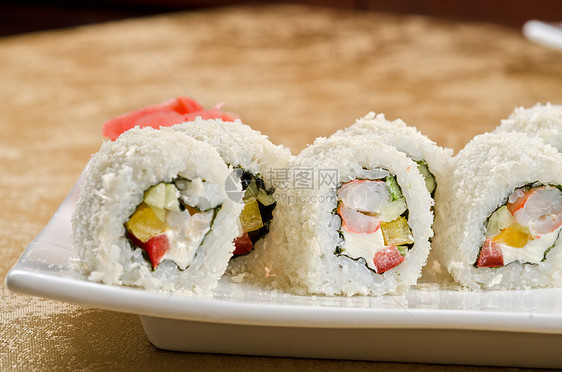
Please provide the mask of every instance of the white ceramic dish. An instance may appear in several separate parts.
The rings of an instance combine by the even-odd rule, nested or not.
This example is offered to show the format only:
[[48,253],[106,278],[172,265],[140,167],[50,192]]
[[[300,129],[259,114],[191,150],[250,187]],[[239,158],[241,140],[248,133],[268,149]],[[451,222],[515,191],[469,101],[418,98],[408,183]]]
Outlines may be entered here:
[[139,314],[149,340],[159,348],[182,351],[319,358],[534,367],[562,367],[562,288],[520,291],[470,292],[444,290],[426,291],[411,289],[403,296],[388,296],[377,298],[358,297],[346,298],[338,297],[294,296],[233,283],[224,278],[213,297],[189,297],[93,283],[75,270],[78,259],[70,242],[70,218],[79,194],[78,182],[51,220],[40,234],[28,247],[6,278],[7,287],[13,291],[110,310]]

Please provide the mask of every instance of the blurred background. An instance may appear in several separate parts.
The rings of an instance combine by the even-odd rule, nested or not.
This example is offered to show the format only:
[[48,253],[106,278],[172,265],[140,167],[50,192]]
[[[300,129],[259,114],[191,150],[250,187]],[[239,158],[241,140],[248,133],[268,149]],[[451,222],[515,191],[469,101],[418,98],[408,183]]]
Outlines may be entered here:
[[[208,108],[225,101],[224,110],[239,114],[246,123],[268,135],[274,143],[286,145],[296,154],[319,136],[328,136],[371,111],[385,113],[389,120],[401,118],[439,144],[458,151],[475,135],[492,130],[517,107],[532,107],[536,102],[562,104],[562,51],[526,40],[521,26],[530,19],[560,23],[562,19],[562,0],[431,0],[271,1],[251,2],[235,0],[85,0],[63,1],[1,0],[0,5],[0,155],[0,209],[0,278],[4,278],[26,247],[49,220],[103,141],[102,124],[122,113],[179,96],[193,96]],[[230,370],[360,370],[475,371],[470,367],[352,362],[166,352],[155,349],[146,338],[137,316],[10,293],[0,284],[0,370],[108,370],[155,369]],[[532,343],[521,348],[540,355],[545,352]],[[488,311],[490,305],[484,298],[481,305]],[[472,354],[476,363],[482,362],[477,354]]]
[[253,2],[237,0],[120,0],[112,1],[106,0],[62,1],[4,0],[0,6],[0,36],[4,36],[23,33],[81,25],[184,10],[201,10],[207,8],[242,4],[291,3],[358,11],[378,11],[395,13],[424,15],[455,20],[489,22],[516,28],[520,28],[528,19],[538,19],[549,22],[560,22],[562,18],[562,0],[479,0],[465,1],[443,0],[419,0],[415,1],[401,0],[336,0],[322,1],[318,0],[272,1]]

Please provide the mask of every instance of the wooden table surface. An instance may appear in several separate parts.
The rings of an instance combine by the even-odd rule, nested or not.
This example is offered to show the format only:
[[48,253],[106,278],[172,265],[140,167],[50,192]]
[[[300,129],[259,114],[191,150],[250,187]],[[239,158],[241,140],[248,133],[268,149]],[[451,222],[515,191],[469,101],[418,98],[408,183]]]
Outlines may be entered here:
[[[102,144],[101,123],[121,113],[180,95],[191,95],[207,107],[226,101],[225,109],[238,113],[246,123],[269,135],[273,142],[288,145],[295,154],[318,136],[327,136],[370,111],[383,112],[391,119],[399,118],[415,126],[439,144],[459,150],[475,135],[492,129],[516,107],[543,102],[562,103],[562,53],[527,42],[518,31],[488,24],[447,22],[430,18],[370,13],[350,13],[295,6],[255,6],[173,14],[0,39],[0,150],[1,178],[0,275],[3,279],[31,240],[42,230],[78,177],[90,157]],[[180,367],[206,370],[225,369],[326,369],[434,370],[435,365],[361,362],[176,353],[157,350],[147,340],[137,317],[7,292],[1,283],[0,369],[111,369]],[[470,369],[466,367],[444,366],[440,369]]]

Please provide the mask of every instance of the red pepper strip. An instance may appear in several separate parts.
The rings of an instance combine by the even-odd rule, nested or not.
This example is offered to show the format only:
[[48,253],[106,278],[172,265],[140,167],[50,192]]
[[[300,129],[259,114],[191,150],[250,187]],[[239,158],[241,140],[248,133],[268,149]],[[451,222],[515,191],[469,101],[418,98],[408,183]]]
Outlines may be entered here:
[[373,262],[378,273],[382,273],[391,269],[397,266],[404,261],[404,257],[400,253],[396,246],[392,245],[376,252]]
[[504,265],[503,255],[501,249],[497,243],[490,238],[487,238],[484,243],[477,261],[477,267],[500,267]]
[[162,258],[169,248],[169,241],[166,235],[164,234],[156,236],[143,243],[132,234],[128,232],[128,237],[130,238],[134,245],[139,247],[145,251],[148,255],[152,265],[153,269],[156,269]]
[[247,232],[245,232],[240,236],[234,239],[235,249],[232,255],[237,255],[235,256],[246,254],[250,252],[253,248],[253,244]]

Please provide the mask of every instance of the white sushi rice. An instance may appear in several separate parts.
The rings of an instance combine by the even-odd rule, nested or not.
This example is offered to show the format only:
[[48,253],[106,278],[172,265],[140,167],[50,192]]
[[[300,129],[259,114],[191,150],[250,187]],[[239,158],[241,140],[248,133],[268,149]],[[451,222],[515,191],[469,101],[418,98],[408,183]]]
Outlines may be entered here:
[[438,205],[443,218],[436,219],[435,224],[436,235],[433,241],[433,249],[444,266],[461,285],[473,289],[519,289],[562,285],[562,239],[559,238],[554,248],[549,251],[545,261],[538,264],[523,264],[516,262],[497,268],[478,268],[474,266],[485,237],[487,219],[499,207],[505,204],[508,197],[516,188],[537,182],[544,184],[562,185],[562,156],[554,147],[520,133],[487,133],[475,137],[454,157],[452,162],[454,169],[448,182],[439,187],[445,187],[449,196],[444,203]]
[[[286,147],[273,144],[266,136],[237,120],[233,122],[223,122],[219,119],[215,120],[203,120],[198,118],[194,121],[176,125],[171,128],[186,134],[198,140],[208,143],[215,148],[225,162],[233,167],[240,167],[244,170],[262,178],[267,189],[276,188],[278,179],[274,176],[277,172],[287,170],[292,156],[290,152]],[[255,271],[262,272],[263,268],[259,267],[258,258],[265,246],[277,246],[273,237],[283,235],[285,230],[276,216],[282,206],[278,206],[274,210],[268,234],[257,241],[252,251],[246,255],[235,257],[231,260],[227,273],[238,276],[237,281],[242,281],[247,274]],[[279,199],[279,189],[272,195],[275,200]]]
[[526,134],[531,137],[536,137],[542,139],[543,141],[552,145],[562,152],[562,105],[555,105],[548,103],[544,104],[538,103],[531,108],[517,107],[507,119],[502,120],[500,125],[494,130],[495,133],[516,132],[521,132]]
[[[211,146],[170,129],[135,128],[124,133],[115,141],[105,142],[98,153],[93,156],[89,164],[77,206],[72,219],[73,242],[84,265],[84,269],[90,280],[110,284],[122,284],[156,290],[206,294],[213,290],[225,270],[234,248],[232,241],[240,233],[239,216],[242,206],[229,199],[224,188],[225,180],[229,173],[229,168]],[[178,176],[203,180],[212,186],[213,195],[208,195],[208,200],[216,200],[222,205],[217,214],[211,229],[199,247],[191,264],[186,270],[181,272],[172,261],[162,261],[154,271],[151,265],[144,257],[140,248],[133,248],[126,237],[125,224],[143,199],[144,191],[161,182],[170,182]]]
[[[274,240],[276,248],[266,250],[259,258],[259,265],[262,269],[261,275],[255,275],[254,279],[273,288],[300,294],[345,295],[377,295],[402,293],[410,286],[416,283],[429,252],[429,240],[432,235],[431,225],[433,221],[431,209],[432,201],[422,176],[418,171],[416,163],[394,148],[383,144],[370,137],[336,137],[329,139],[319,138],[292,161],[293,170],[312,170],[315,176],[314,187],[307,189],[287,189],[278,218],[283,220],[286,234]],[[404,262],[392,269],[381,274],[368,269],[364,263],[333,254],[341,242],[338,231],[340,219],[332,213],[337,204],[336,192],[339,184],[366,175],[363,168],[372,169],[383,168],[395,175],[405,197],[409,213],[408,222],[412,230],[415,242],[413,247],[407,254]],[[318,177],[319,171],[337,172],[337,178],[328,184]]]
[[371,112],[362,118],[357,119],[355,123],[346,129],[339,130],[332,136],[358,136],[371,135],[376,136],[379,141],[383,143],[394,147],[398,150],[406,154],[415,161],[425,160],[431,173],[436,177],[437,186],[443,178],[447,176],[448,172],[449,161],[453,153],[452,149],[440,147],[414,127],[408,125],[400,119],[392,121],[387,120],[384,114]]

